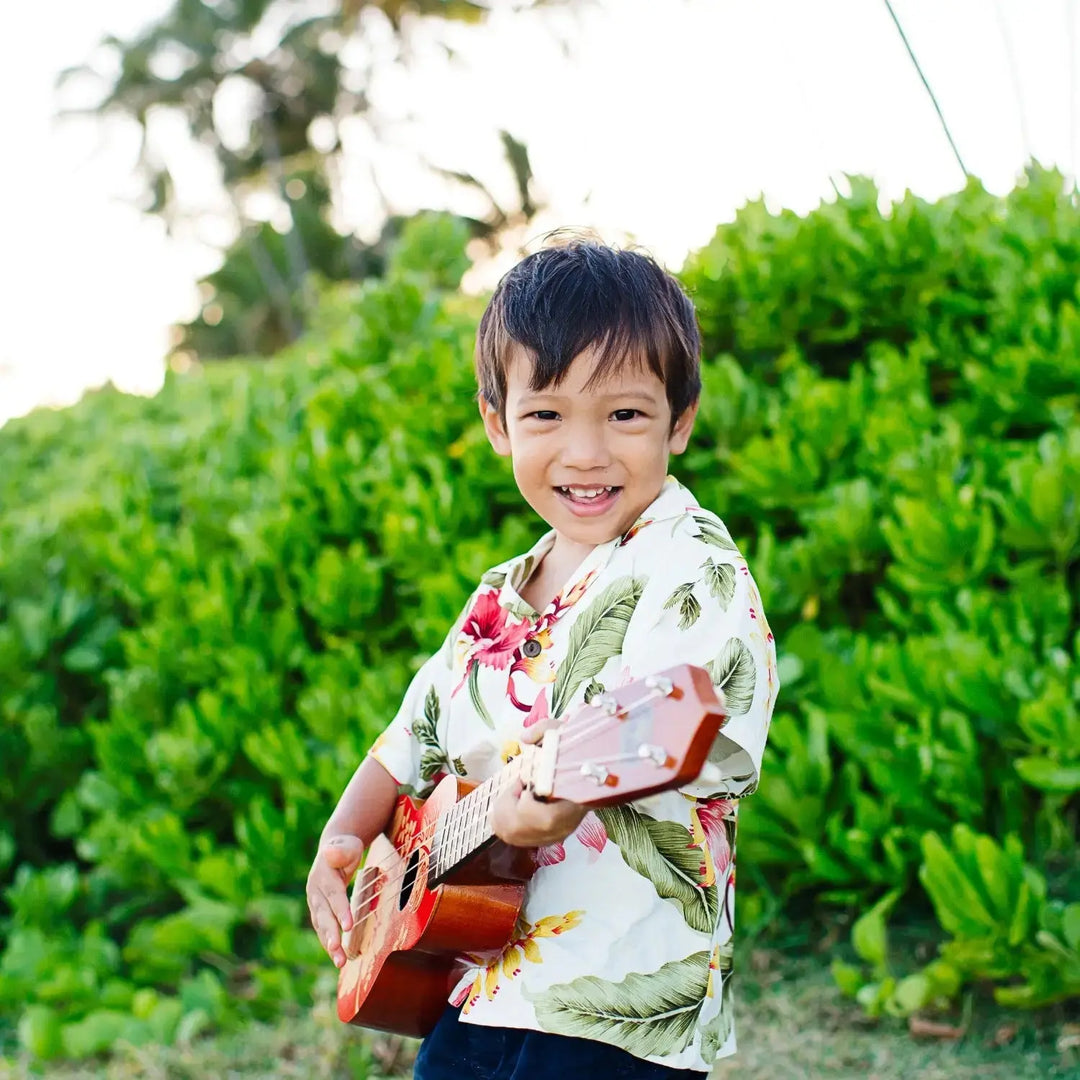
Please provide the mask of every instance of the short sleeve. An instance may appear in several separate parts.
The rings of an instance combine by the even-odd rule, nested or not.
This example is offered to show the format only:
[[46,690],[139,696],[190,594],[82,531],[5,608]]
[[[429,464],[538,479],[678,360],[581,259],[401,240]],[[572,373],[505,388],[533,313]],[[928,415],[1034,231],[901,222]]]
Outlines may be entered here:
[[673,538],[669,549],[665,544],[664,557],[646,568],[644,590],[629,624],[623,645],[623,658],[630,677],[640,678],[686,662],[707,669],[716,688],[723,692],[728,716],[710,751],[708,760],[720,774],[679,789],[694,798],[740,798],[755,791],[778,684],[774,645],[756,585],[743,558],[733,549],[686,534]]
[[413,678],[396,715],[388,726],[377,738],[369,751],[369,756],[375,758],[401,787],[417,795],[426,794],[438,772],[447,767],[445,710],[449,706],[451,670],[446,661],[445,649],[441,649],[420,668]]

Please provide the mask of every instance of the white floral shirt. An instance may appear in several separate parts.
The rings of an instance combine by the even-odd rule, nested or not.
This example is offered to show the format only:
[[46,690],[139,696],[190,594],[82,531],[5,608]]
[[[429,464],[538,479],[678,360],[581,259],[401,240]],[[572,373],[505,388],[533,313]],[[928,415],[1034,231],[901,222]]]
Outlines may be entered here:
[[540,849],[515,933],[499,957],[478,957],[451,997],[468,1023],[532,1029],[603,1041],[670,1068],[705,1070],[736,1050],[730,993],[737,800],[754,791],[778,685],[774,645],[754,580],[720,518],[698,506],[690,492],[670,476],[658,497],[625,535],[593,549],[544,612],[535,612],[517,593],[555,538],[548,532],[531,551],[488,571],[442,648],[417,674],[395,719],[370,751],[402,786],[422,794],[449,772],[478,781],[489,778],[517,753],[523,729],[545,716],[564,717],[594,695],[683,662],[704,666],[725,695],[729,716],[709,754],[724,779],[590,812],[565,842]]

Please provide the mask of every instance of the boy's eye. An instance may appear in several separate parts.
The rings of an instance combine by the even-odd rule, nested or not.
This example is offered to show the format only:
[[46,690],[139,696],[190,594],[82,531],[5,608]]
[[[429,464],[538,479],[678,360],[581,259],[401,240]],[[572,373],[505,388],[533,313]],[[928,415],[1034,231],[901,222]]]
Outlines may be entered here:
[[617,421],[626,421],[633,420],[642,415],[639,410],[630,408],[621,409],[615,410],[612,415]]
[[551,410],[538,410],[529,414],[530,417],[543,421],[552,421],[558,419],[558,413]]

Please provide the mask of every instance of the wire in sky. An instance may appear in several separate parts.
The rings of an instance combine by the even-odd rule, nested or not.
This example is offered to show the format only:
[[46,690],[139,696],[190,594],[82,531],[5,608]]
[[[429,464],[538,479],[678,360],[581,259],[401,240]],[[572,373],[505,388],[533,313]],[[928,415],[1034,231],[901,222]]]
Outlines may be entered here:
[[883,0],[913,64],[930,98],[950,146],[958,163],[966,178],[970,175],[962,159],[934,93],[917,59],[900,22],[889,0]]
[[1026,119],[1019,73],[1011,37],[1001,4],[1001,0],[994,0],[994,7],[1000,35],[1003,43],[1014,94],[1017,104],[1021,137],[1024,145],[1025,161],[1031,161],[1033,157],[1032,145]]

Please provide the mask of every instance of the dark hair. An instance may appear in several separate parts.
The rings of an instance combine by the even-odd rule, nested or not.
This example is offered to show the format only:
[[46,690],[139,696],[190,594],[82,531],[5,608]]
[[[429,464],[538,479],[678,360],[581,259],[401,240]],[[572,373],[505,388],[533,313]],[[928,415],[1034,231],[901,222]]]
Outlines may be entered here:
[[479,323],[475,359],[480,394],[503,415],[505,409],[507,370],[513,346],[521,346],[533,360],[532,391],[559,384],[576,356],[593,346],[598,360],[588,385],[599,382],[628,360],[649,367],[665,385],[673,422],[699,398],[701,386],[699,362],[700,336],[692,303],[676,280],[650,257],[639,252],[614,248],[595,240],[573,236],[526,257],[502,277]]

